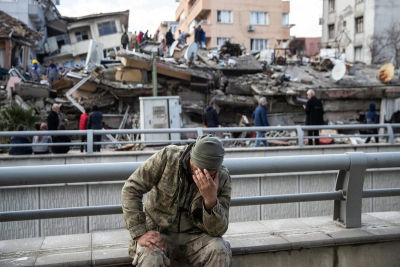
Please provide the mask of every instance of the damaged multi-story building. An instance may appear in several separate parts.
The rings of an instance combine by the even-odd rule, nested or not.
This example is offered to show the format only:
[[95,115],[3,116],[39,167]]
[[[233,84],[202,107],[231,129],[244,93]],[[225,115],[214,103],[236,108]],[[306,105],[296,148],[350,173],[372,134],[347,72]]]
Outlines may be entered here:
[[[269,48],[275,48],[284,46],[290,38],[290,26],[289,22],[290,6],[290,1],[275,0],[253,1],[246,3],[236,0],[222,0],[218,1],[206,0],[181,0],[175,14],[176,21],[180,23],[178,29],[184,32],[193,33],[193,27],[201,25],[206,34],[206,47],[215,47],[223,45],[225,41],[228,41],[242,45],[249,51],[258,51]],[[193,43],[194,39],[193,34],[188,40]]]
[[348,62],[362,62],[368,64],[372,64],[389,62],[394,56],[399,64],[400,60],[400,48],[397,47],[400,40],[400,20],[399,15],[400,5],[400,1],[384,0],[357,0],[353,1],[341,0],[323,0],[323,16],[320,22],[322,26],[322,46],[335,49],[336,53],[344,54]]
[[93,40],[103,44],[104,54],[103,56],[106,57],[109,51],[116,51],[120,49],[122,33],[127,32],[129,20],[129,9],[128,11],[95,14],[79,17],[63,17],[63,19],[66,23],[65,33],[54,36],[47,39],[48,55],[45,59],[45,63],[51,59],[60,65],[71,67],[80,66],[85,66],[90,40]]
[[[10,16],[11,16],[11,20],[1,20],[4,27],[9,23],[12,23],[16,19],[25,24],[29,29],[38,34],[40,38],[36,40],[29,46],[20,46],[16,45],[12,48],[11,57],[11,61],[6,63],[3,67],[8,68],[12,66],[17,67],[24,67],[25,72],[27,70],[27,66],[33,59],[37,59],[41,60],[46,53],[45,45],[48,37],[58,32],[64,28],[66,24],[61,18],[61,15],[58,11],[56,5],[60,4],[59,0],[21,0],[17,1],[1,1],[1,11]],[[7,53],[1,51],[5,48],[0,47],[0,58],[2,53]]]

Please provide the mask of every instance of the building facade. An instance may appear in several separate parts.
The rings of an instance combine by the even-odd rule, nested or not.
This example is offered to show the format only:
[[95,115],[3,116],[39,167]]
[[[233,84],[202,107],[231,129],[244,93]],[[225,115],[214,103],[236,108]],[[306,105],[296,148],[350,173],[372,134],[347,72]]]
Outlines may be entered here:
[[[322,37],[321,42],[323,47],[335,48],[338,54],[345,53],[347,62],[362,62],[368,64],[389,61],[396,55],[395,48],[387,44],[393,35],[390,31],[396,33],[396,29],[400,20],[399,14],[400,10],[400,1],[384,0],[324,0],[323,5],[323,18],[321,19],[322,31]],[[400,27],[397,31],[400,37]]]
[[[289,21],[290,5],[290,1],[274,0],[251,0],[247,1],[233,0],[220,0],[216,1],[208,0],[180,0],[180,4],[177,9],[175,14],[176,20],[179,24],[178,30],[192,34],[187,41],[194,42],[193,27],[201,25],[206,34],[206,43],[207,47],[214,47],[221,46],[225,41],[229,41],[243,45],[247,51],[258,51],[270,48],[281,48],[283,43],[290,39],[290,26]],[[174,36],[177,38],[178,33]]]
[[[65,31],[66,27],[66,23],[60,18],[62,17],[55,6],[60,4],[60,0],[20,0],[16,1],[4,0],[0,0],[0,10],[9,15],[23,22],[31,29],[40,33],[43,39],[35,42],[29,49],[28,58],[31,61],[45,54],[45,43],[48,37],[59,32]],[[19,65],[15,61],[14,66]],[[22,65],[22,62],[18,63]]]
[[121,36],[128,29],[129,14],[129,10],[121,12],[103,13],[74,18],[63,17],[67,24],[67,33],[51,37],[47,39],[46,47],[50,55],[45,58],[45,64],[51,59],[55,61],[58,65],[62,65],[70,67],[79,66],[85,66],[86,59],[91,39],[104,45],[104,55],[105,57],[110,50],[119,50],[121,45]]
[[162,21],[160,24],[160,25],[157,30],[159,31],[158,38],[157,42],[161,42],[164,38],[165,39],[166,34],[170,28],[172,33],[174,36],[176,31],[179,25],[179,23],[174,21]]

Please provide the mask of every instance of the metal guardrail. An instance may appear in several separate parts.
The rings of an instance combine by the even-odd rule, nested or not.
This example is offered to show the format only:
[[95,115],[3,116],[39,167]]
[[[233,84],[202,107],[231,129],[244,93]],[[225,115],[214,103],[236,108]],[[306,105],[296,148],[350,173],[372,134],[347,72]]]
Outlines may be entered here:
[[[176,128],[162,129],[136,130],[132,129],[112,130],[90,130],[44,131],[3,132],[0,132],[0,137],[23,136],[49,135],[53,136],[58,135],[79,135],[77,136],[87,135],[87,142],[64,143],[36,144],[29,144],[29,146],[41,146],[46,145],[50,146],[75,145],[87,145],[87,154],[93,154],[93,145],[121,144],[168,144],[189,143],[194,141],[189,139],[183,140],[163,140],[141,141],[112,141],[94,142],[94,135],[109,135],[114,134],[120,136],[124,134],[159,134],[166,133],[170,134],[175,133],[195,133],[199,136],[208,133],[241,132],[268,131],[294,131],[297,135],[294,137],[277,137],[255,138],[226,138],[220,139],[224,142],[267,140],[296,140],[299,147],[304,147],[304,139],[315,138],[321,138],[366,137],[387,137],[389,144],[395,144],[395,138],[400,136],[400,134],[394,134],[393,128],[400,128],[400,124],[362,124],[358,125],[330,125],[308,126],[285,126],[263,127],[237,127],[215,128]],[[313,130],[320,130],[322,129],[345,130],[385,129],[386,134],[343,135],[337,135],[313,137],[303,135],[304,131]],[[27,144],[0,144],[0,147],[10,147],[27,146]]]
[[[346,228],[361,227],[361,212],[362,198],[400,196],[400,188],[363,190],[364,179],[366,170],[373,168],[400,168],[400,152],[388,153],[374,153],[350,152],[343,154],[275,157],[271,158],[247,158],[225,159],[224,163],[232,175],[249,175],[271,173],[289,173],[309,171],[338,171],[335,191],[312,193],[232,198],[231,206],[257,205],[298,202],[334,200],[333,220],[343,223]],[[6,167],[0,168],[0,187],[10,187],[18,185],[37,185],[62,183],[116,181],[125,180],[139,167],[141,163],[129,163],[93,164],[36,166],[22,167]],[[0,212],[0,222],[71,217],[117,214],[122,214],[121,205],[79,207],[69,208],[19,211]]]

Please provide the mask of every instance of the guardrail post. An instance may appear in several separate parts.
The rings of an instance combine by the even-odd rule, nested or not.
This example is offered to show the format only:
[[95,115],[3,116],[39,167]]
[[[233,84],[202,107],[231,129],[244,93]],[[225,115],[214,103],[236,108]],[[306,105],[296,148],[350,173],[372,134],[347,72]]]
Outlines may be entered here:
[[346,228],[354,228],[361,227],[361,215],[362,201],[363,187],[367,164],[367,158],[364,152],[348,152],[347,154],[350,159],[350,168],[347,170],[340,170],[337,177],[336,186],[335,191],[342,191],[343,195],[343,200],[334,200],[334,209],[333,220],[343,223]]
[[87,154],[93,154],[93,129],[88,129],[87,132]]
[[387,130],[389,137],[389,143],[393,145],[395,144],[394,136],[394,132],[392,126],[393,125],[387,124],[386,125]]
[[197,129],[197,134],[198,136],[202,136],[203,134],[203,128],[199,127],[195,128]]
[[298,146],[300,147],[304,147],[304,136],[303,132],[302,127],[297,125],[296,128],[298,140]]

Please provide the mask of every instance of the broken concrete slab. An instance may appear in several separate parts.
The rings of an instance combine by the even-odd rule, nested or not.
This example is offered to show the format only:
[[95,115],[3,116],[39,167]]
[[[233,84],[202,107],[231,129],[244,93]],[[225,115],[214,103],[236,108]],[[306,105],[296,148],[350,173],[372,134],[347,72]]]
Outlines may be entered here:
[[118,68],[115,74],[115,80],[117,81],[134,82],[141,83],[143,78],[142,73],[143,72],[139,69],[129,68]]
[[33,98],[45,98],[49,97],[50,94],[47,85],[42,85],[37,83],[33,83],[29,82],[30,83],[19,82],[21,83],[16,83],[14,84],[15,88],[15,92],[24,99]]
[[15,95],[15,101],[17,104],[17,105],[21,107],[25,110],[29,110],[32,108],[27,104],[26,104],[22,98],[18,95]]
[[69,89],[74,86],[73,85],[72,81],[64,79],[60,80],[58,80],[53,83],[52,84],[51,86],[53,90],[60,90]]

